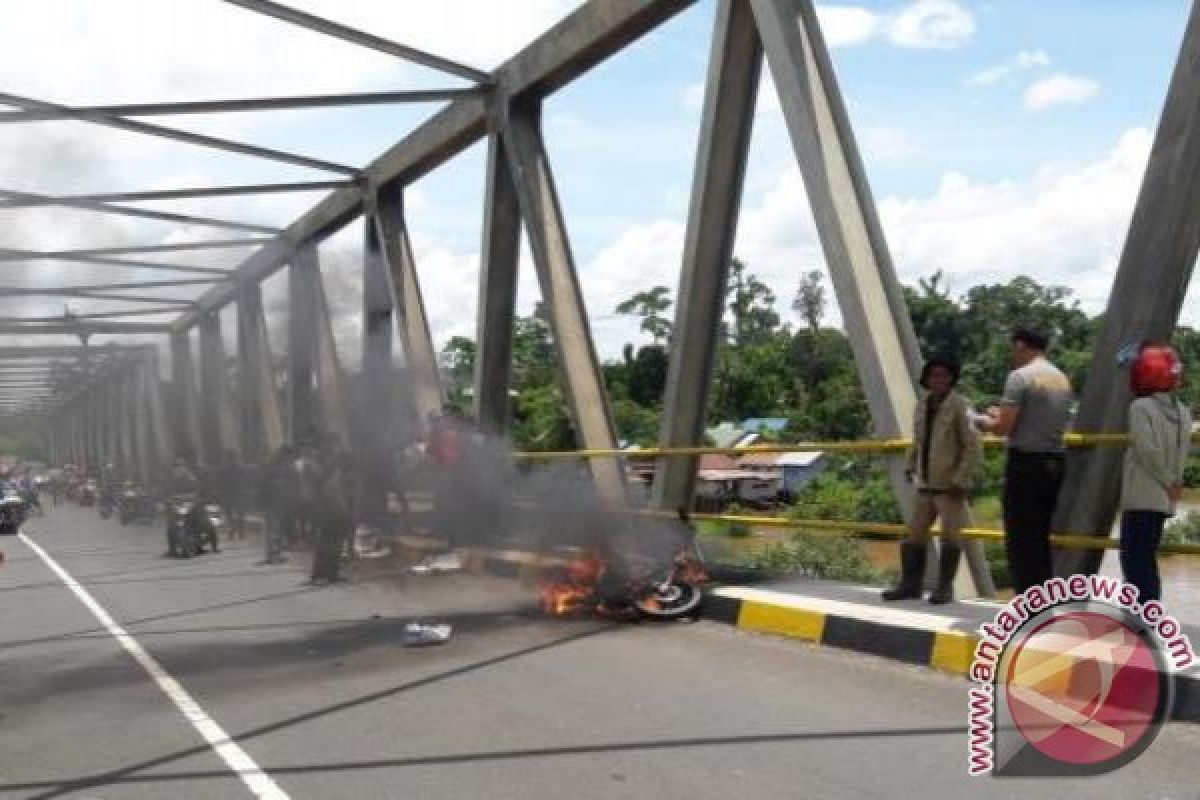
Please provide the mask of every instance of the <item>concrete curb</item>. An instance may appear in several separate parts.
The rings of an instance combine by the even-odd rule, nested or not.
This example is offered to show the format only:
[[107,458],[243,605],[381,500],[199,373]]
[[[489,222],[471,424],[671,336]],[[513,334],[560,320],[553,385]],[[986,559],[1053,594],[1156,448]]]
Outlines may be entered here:
[[[917,665],[964,677],[968,674],[979,638],[977,634],[952,628],[949,619],[937,620],[936,615],[904,610],[884,612],[872,606],[840,602],[835,605],[819,598],[776,592],[730,587],[716,590],[707,595],[701,611],[702,618],[731,625],[746,631],[777,636],[837,647]],[[1171,715],[1172,720],[1200,723],[1200,675],[1194,667],[1190,672],[1175,675],[1175,695]]]
[[[728,624],[746,631],[806,641],[932,668],[942,672],[967,677],[980,636],[956,626],[955,618],[903,608],[885,609],[867,605],[768,590],[724,586],[707,592],[699,614],[703,619]],[[476,550],[468,558],[465,572],[533,582],[543,569],[565,563],[561,559],[518,550]],[[1200,723],[1200,671],[1195,669],[1176,677],[1171,720]],[[428,541],[416,537],[403,543],[415,549],[432,548]]]

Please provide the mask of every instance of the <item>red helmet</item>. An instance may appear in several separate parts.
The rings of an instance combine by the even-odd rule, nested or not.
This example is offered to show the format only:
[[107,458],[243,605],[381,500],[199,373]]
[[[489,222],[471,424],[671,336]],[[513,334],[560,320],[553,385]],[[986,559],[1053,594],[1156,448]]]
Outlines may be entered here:
[[1183,365],[1175,349],[1169,345],[1146,343],[1141,346],[1130,370],[1130,387],[1136,396],[1146,396],[1161,392],[1172,391],[1178,387],[1182,379]]

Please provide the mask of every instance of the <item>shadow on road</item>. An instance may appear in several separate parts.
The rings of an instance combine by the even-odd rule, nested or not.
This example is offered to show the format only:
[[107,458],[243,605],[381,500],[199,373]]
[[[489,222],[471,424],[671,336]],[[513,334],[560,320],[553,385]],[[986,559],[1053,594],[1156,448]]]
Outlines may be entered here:
[[[290,597],[320,590],[316,587],[304,586],[293,589],[231,602],[195,607],[157,615],[119,621],[127,630],[140,624],[187,616],[206,612],[250,605],[266,601]],[[72,639],[100,633],[107,633],[103,627],[90,627],[85,629],[54,635],[0,643],[0,651],[13,649],[18,647]]]
[[[231,739],[240,743],[366,705],[532,655],[577,642],[613,630],[618,626],[611,624],[602,624],[594,628],[457,667],[392,687],[299,714],[239,733],[231,735]],[[34,796],[31,800],[46,800],[86,789],[122,784],[195,779],[210,777],[229,778],[228,770],[157,775],[142,775],[138,773],[208,752],[209,745],[200,745],[100,774],[18,783],[0,784],[0,792],[50,790]],[[345,768],[339,765],[327,765],[329,771]]]
[[[714,747],[763,745],[896,738],[951,736],[961,737],[967,734],[967,726],[941,726],[924,728],[902,728],[781,733],[622,742],[395,758],[315,764],[262,766],[263,771],[273,776],[314,774],[365,770],[454,765],[627,752],[646,752]],[[0,784],[0,791],[53,789],[32,799],[46,800],[81,789],[123,784],[169,782],[228,778],[228,770],[210,770],[146,775],[130,772],[158,765],[161,761],[132,767],[127,771],[62,783],[51,780],[16,784]]]

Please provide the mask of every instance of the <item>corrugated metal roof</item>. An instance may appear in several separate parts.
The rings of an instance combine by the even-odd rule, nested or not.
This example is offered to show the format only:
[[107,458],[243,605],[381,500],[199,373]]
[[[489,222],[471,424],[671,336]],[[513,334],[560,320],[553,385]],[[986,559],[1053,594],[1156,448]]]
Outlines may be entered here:
[[778,432],[787,428],[789,420],[785,417],[768,417],[766,418],[748,418],[741,423],[741,427],[748,431],[757,431],[764,428],[769,431]]
[[824,457],[824,453],[818,452],[797,452],[793,453],[752,453],[741,457],[738,463],[742,466],[789,467],[809,467]]

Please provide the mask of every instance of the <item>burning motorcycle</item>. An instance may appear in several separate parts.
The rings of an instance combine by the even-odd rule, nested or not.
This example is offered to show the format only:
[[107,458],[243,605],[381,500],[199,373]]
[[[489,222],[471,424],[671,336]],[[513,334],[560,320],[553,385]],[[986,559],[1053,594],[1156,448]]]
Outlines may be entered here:
[[156,515],[156,509],[147,492],[140,487],[132,483],[127,483],[122,491],[117,503],[118,517],[122,526],[134,521],[148,523],[152,522]]
[[542,581],[540,591],[542,609],[548,613],[558,615],[591,612],[607,614],[628,614],[657,619],[677,619],[696,614],[703,600],[703,584],[709,580],[693,531],[688,526],[686,539],[673,557],[666,560],[644,552],[603,554],[598,548],[586,551],[580,556],[549,572]]
[[218,552],[219,530],[225,526],[224,512],[219,505],[206,503],[197,508],[197,503],[201,502],[195,495],[175,495],[167,502],[167,534],[168,556],[186,558],[202,553],[207,546],[211,552]]

